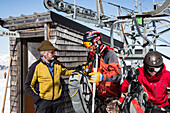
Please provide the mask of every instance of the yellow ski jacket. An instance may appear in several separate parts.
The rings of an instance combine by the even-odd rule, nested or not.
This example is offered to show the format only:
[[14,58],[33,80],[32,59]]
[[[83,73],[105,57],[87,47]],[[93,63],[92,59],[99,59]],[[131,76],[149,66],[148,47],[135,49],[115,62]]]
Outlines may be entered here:
[[33,99],[34,103],[36,103],[40,100],[42,99],[49,100],[54,100],[58,99],[61,95],[62,90],[62,86],[60,82],[60,77],[61,75],[65,76],[69,76],[74,70],[67,70],[59,61],[55,60],[54,63],[54,77],[52,77],[50,72],[45,62],[40,58],[40,59],[31,65],[28,71],[28,73],[26,79],[24,88],[26,93]]

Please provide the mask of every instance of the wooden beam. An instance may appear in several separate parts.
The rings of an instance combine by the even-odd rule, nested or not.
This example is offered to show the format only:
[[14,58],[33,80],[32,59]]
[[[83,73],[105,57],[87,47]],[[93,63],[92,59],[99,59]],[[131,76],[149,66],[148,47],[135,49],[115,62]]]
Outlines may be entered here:
[[48,24],[47,22],[47,29],[46,27],[47,33],[47,40],[49,40],[50,36],[50,35],[49,22]]
[[99,12],[100,14],[99,9],[99,0],[96,0],[96,4],[97,12],[97,20],[101,19],[100,18],[100,16]]
[[100,6],[101,14],[104,15],[103,6],[102,7],[102,2],[103,1],[99,0]]

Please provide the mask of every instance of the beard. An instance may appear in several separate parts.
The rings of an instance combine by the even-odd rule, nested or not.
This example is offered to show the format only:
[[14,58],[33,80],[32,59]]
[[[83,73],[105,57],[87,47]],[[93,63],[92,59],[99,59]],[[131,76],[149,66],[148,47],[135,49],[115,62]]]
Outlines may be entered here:
[[54,56],[52,55],[53,56],[49,56],[47,53],[46,59],[50,61],[54,60]]
[[51,61],[54,60],[54,57],[47,57],[47,60]]

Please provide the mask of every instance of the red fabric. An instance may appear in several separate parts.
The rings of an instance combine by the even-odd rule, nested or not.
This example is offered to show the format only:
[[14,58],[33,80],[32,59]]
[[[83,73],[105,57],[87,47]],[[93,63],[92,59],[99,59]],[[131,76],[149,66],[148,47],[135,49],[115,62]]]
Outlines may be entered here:
[[102,58],[101,59],[100,63],[101,69],[100,67],[100,72],[103,74],[104,78],[103,80],[106,80],[106,77],[111,77],[116,76],[119,72],[119,70],[117,70],[122,68],[120,67],[119,63],[115,63],[115,62],[107,64],[104,64],[104,62]]
[[[96,50],[93,51],[88,53],[88,57],[87,60],[93,60],[95,58],[95,54]],[[106,46],[107,49],[111,49],[113,50],[115,49],[109,46]],[[102,49],[104,46],[105,45],[101,45],[100,48],[101,51]],[[101,54],[102,57],[104,53],[105,54],[104,52],[103,52],[99,53]],[[106,50],[106,52],[107,52],[107,51]]]
[[119,97],[120,95],[120,84],[118,81],[117,83],[113,82],[104,82],[100,81],[102,82],[96,83],[96,85],[98,93],[99,96],[104,97],[113,97],[111,96]]
[[141,107],[137,101],[138,100],[133,99],[132,102],[132,103],[135,108],[137,112],[138,113],[144,113],[144,111],[142,107]]
[[119,100],[120,103],[122,104],[125,98],[126,97],[120,97]]
[[126,80],[128,79],[125,79],[122,84],[120,88],[121,88],[121,92],[124,93],[126,93],[128,91],[128,87],[130,83]]
[[[170,72],[166,70],[165,64],[164,67],[162,71],[163,72],[161,72],[154,76],[150,76],[145,73],[144,71],[144,67],[142,67],[138,68],[140,72],[139,76],[138,74],[138,79],[139,83],[141,83],[144,87],[145,92],[147,92],[149,97],[149,98],[147,99],[152,100],[154,106],[163,107],[167,106],[168,104],[169,106],[168,100],[167,87],[170,87]],[[129,82],[125,79],[122,84],[121,87],[121,92],[125,93],[126,91],[127,93]]]

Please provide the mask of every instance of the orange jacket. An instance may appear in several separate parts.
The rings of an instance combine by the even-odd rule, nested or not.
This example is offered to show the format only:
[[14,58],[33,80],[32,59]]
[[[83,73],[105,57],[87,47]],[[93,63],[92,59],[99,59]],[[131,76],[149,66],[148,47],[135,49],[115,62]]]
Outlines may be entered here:
[[4,76],[6,76],[6,72],[4,72]]
[[[98,71],[102,73],[104,77],[104,80],[96,84],[98,95],[102,97],[121,96],[120,95],[120,86],[121,74],[121,70],[120,65],[119,65],[117,56],[113,49],[108,46],[101,45],[100,48],[100,56],[101,54],[100,63],[100,68],[99,66]],[[89,66],[93,69],[90,71],[93,71],[94,63],[93,65],[92,61],[95,60],[95,51],[91,52],[90,52],[88,56]]]

